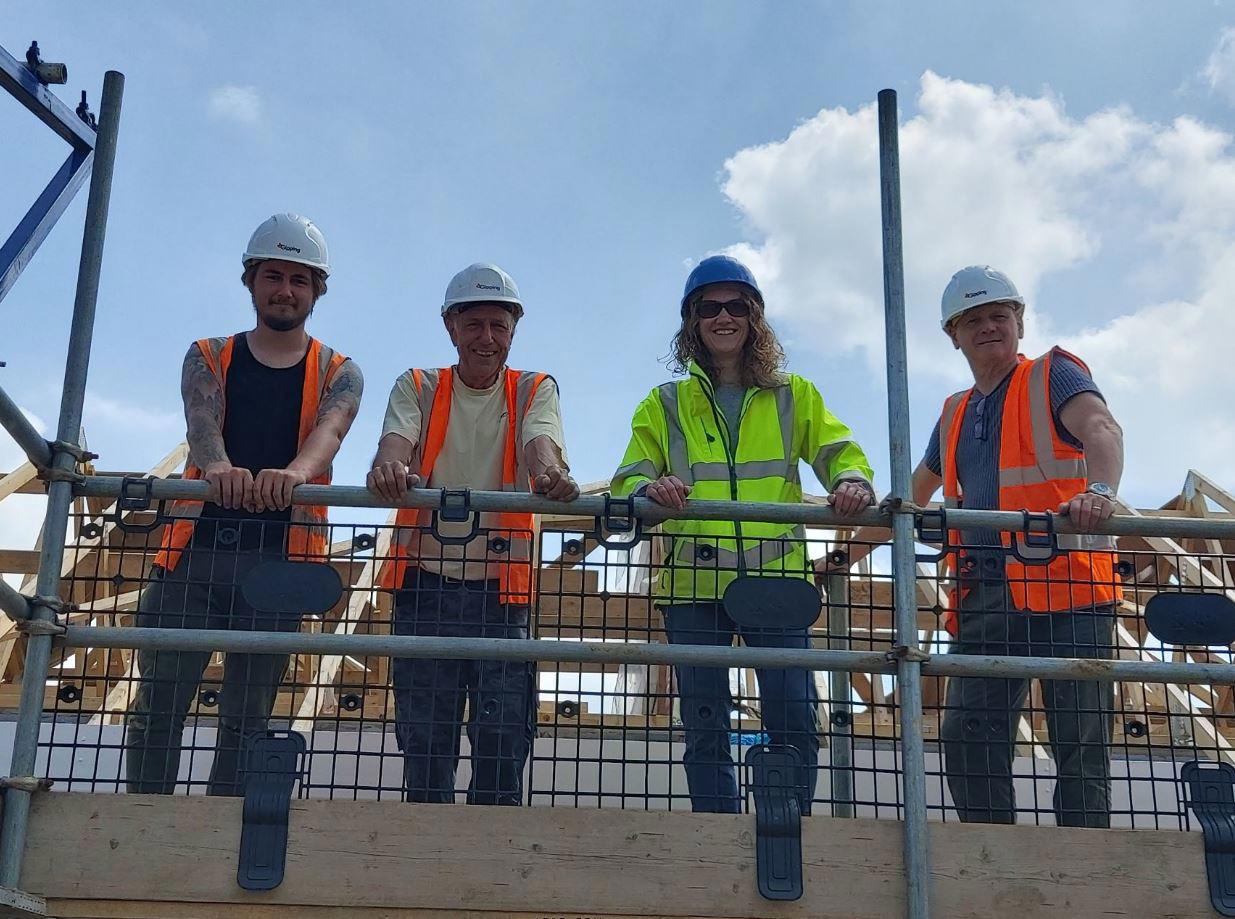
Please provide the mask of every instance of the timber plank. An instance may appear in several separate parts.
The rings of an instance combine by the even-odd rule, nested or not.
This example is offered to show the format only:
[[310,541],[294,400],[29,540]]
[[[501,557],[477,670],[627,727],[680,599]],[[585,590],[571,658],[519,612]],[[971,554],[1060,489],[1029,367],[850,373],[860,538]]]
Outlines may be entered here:
[[[238,799],[54,793],[35,797],[21,888],[48,898],[57,909],[67,900],[234,904],[292,907],[286,915],[309,915],[302,906],[333,907],[366,916],[362,910],[425,909],[573,915],[764,917],[809,916],[825,919],[892,919],[904,913],[901,825],[892,821],[812,817],[802,823],[806,895],[794,904],[763,901],[756,891],[754,816],[557,808],[500,808],[318,800],[292,801],[286,881],[271,893],[251,895],[234,884],[242,802]],[[1205,919],[1211,915],[1200,833],[936,824],[931,825],[933,904],[937,915],[967,919],[1013,914],[1019,917],[1163,917]]]

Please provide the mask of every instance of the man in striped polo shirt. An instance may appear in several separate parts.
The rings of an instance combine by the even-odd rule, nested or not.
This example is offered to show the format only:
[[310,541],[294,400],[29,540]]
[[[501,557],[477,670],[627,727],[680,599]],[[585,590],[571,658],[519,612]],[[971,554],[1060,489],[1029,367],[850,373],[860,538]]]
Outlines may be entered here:
[[[1115,492],[1123,470],[1123,436],[1083,361],[1057,347],[1033,361],[1017,353],[1024,330],[1024,300],[1006,274],[986,266],[970,266],[954,274],[942,298],[942,326],[973,372],[974,386],[948,398],[912,482],[913,502],[924,506],[942,485],[946,506],[977,510],[1049,511],[1065,515],[1085,534],[1099,527],[1116,509]],[[947,625],[954,638],[953,653],[1110,659],[1119,589],[1114,573],[1113,543],[1108,537],[1057,535],[1049,552],[992,529],[950,530],[948,563],[957,570]],[[1013,823],[1017,820],[1012,774],[1016,729],[1030,687],[1027,679],[950,678],[941,733],[949,790],[963,822]],[[1042,691],[1057,776],[1053,807],[1058,825],[1107,827],[1110,821],[1108,745],[1113,721],[1112,685],[1068,680],[1043,680]],[[854,541],[886,538],[886,531],[863,529]],[[849,565],[871,550],[855,546]]]

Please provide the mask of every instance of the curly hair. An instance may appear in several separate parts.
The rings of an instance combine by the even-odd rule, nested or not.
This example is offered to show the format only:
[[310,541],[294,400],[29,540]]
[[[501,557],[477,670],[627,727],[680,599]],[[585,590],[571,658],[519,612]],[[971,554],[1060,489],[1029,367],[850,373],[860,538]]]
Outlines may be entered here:
[[[741,365],[742,384],[747,387],[770,388],[784,383],[785,354],[773,330],[767,321],[762,303],[752,297],[746,299],[750,306],[748,335],[742,350]],[[700,320],[695,307],[700,298],[696,297],[690,301],[680,328],[673,338],[668,362],[671,370],[678,373],[685,373],[689,362],[693,359],[710,377],[714,375],[715,367],[699,331]]]

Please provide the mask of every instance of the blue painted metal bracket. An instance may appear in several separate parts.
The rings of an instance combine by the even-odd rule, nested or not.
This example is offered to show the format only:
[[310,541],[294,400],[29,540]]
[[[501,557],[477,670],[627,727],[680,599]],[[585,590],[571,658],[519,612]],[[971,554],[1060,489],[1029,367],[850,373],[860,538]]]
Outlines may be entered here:
[[73,148],[68,157],[0,248],[0,302],[5,297],[36,251],[87,179],[92,165],[96,131],[44,86],[27,64],[12,57],[4,48],[0,46],[0,86]]

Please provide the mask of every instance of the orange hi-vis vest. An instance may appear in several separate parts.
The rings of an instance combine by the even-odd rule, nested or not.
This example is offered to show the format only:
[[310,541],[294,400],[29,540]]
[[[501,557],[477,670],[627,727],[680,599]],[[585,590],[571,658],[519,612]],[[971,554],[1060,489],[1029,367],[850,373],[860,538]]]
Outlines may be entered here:
[[[999,451],[999,510],[1011,511],[1052,512],[1088,487],[1085,453],[1061,439],[1051,409],[1049,386],[1051,361],[1061,355],[1071,359],[1088,372],[1088,367],[1073,355],[1058,348],[1032,361],[1021,355],[1009,383],[1003,411]],[[1113,540],[1106,536],[1056,535],[1059,550],[1048,563],[1025,563],[1036,551],[1022,545],[1006,557],[1005,570],[1013,602],[1018,609],[1033,612],[1059,612],[1116,603],[1123,594],[1114,572]],[[945,507],[963,507],[956,461],[965,409],[973,388],[951,395],[945,402],[940,420],[940,441]],[[1012,533],[1002,533],[1004,547],[1012,547]],[[960,532],[949,531],[953,545],[961,544]],[[949,631],[954,631],[954,615],[949,617]],[[955,596],[951,608],[958,609]]]
[[[528,513],[499,513],[494,515],[499,532],[490,540],[485,562],[499,565],[499,588],[501,603],[530,604],[533,596],[532,574],[535,515]],[[429,483],[436,461],[446,441],[453,390],[453,368],[428,370],[412,369],[421,411],[421,424],[419,476],[425,485]],[[513,370],[507,368],[504,383],[507,408],[507,424],[504,436],[501,491],[531,492],[531,477],[522,459],[522,427],[530,405],[547,374]],[[384,568],[382,584],[387,589],[400,589],[410,563],[419,554],[419,539],[422,529],[432,525],[432,508],[402,508],[396,516],[396,537],[392,546],[392,559]]]
[[[306,358],[299,424],[298,447],[302,447],[315,426],[322,397],[339,368],[348,358],[311,337]],[[287,539],[288,559],[300,561],[322,561],[329,557],[327,508],[323,506],[293,505]],[[164,530],[160,549],[153,563],[169,571],[175,568],[192,537],[196,520],[201,515],[202,501],[177,500],[173,502],[169,516],[176,518]],[[227,374],[231,363],[235,336],[202,339],[196,342],[206,364],[218,383],[221,396],[225,399]],[[190,457],[183,477],[187,479],[202,479],[203,471],[193,464]],[[332,474],[328,471],[311,480],[311,484],[330,484]],[[222,412],[227,412],[224,400]],[[224,420],[219,417],[220,429]]]

